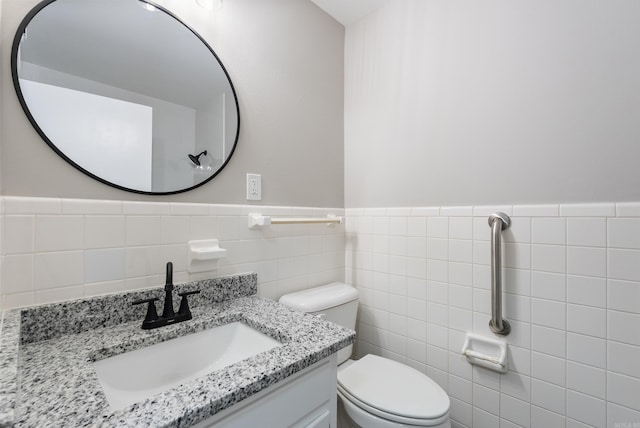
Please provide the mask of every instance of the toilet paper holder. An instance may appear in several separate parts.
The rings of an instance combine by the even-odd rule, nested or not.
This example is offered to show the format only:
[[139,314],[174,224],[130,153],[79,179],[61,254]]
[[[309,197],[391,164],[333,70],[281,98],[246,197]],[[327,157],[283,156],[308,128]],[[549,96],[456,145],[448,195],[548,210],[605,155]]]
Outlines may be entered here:
[[508,370],[508,359],[507,361],[508,350],[507,343],[503,340],[493,339],[470,333],[467,333],[465,341],[462,349],[462,353],[466,358],[469,363],[484,367],[500,373],[506,373]]

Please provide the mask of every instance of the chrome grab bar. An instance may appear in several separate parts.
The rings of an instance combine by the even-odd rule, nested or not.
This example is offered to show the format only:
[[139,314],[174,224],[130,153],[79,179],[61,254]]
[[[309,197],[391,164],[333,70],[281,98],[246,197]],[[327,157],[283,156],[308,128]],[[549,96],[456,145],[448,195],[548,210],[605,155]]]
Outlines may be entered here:
[[501,253],[501,231],[508,228],[512,222],[506,213],[497,212],[490,215],[488,221],[491,231],[491,282],[492,286],[491,290],[492,306],[491,313],[492,317],[489,323],[490,329],[496,334],[507,336],[510,332],[510,323],[502,318],[502,275],[501,262],[502,258]]

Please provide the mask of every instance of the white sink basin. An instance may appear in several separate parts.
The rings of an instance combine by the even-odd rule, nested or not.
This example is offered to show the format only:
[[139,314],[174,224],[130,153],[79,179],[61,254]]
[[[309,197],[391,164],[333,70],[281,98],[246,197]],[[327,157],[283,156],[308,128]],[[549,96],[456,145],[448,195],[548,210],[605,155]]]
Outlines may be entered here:
[[94,367],[109,404],[113,410],[119,410],[138,402],[227,366],[281,345],[278,341],[240,322],[234,322],[132,351],[94,362]]

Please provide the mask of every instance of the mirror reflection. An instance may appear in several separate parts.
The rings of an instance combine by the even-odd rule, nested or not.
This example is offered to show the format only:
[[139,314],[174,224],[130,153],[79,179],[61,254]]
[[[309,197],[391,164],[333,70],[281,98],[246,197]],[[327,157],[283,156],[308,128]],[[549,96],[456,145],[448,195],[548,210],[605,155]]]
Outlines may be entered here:
[[23,21],[14,40],[12,63],[14,83],[23,108],[37,131],[52,148],[74,166],[96,179],[119,188],[140,193],[165,194],[190,190],[213,178],[226,164],[235,149],[239,127],[239,116],[236,94],[225,69],[214,52],[200,36],[163,8],[138,0],[48,0],[39,4]]

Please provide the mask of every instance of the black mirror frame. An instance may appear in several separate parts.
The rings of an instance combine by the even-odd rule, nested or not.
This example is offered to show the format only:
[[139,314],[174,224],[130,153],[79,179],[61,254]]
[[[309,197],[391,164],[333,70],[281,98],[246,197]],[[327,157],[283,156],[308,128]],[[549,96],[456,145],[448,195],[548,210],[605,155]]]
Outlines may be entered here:
[[94,174],[80,166],[66,155],[53,143],[39,126],[28,108],[20,87],[17,67],[19,46],[26,28],[33,18],[43,9],[58,0],[43,0],[30,10],[20,24],[13,39],[11,54],[11,69],[13,84],[21,106],[31,124],[46,144],[68,163],[90,177],[100,182],[115,188],[129,192],[148,195],[169,195],[183,193],[200,187],[212,180],[225,168],[232,157],[237,146],[240,130],[240,115],[238,99],[235,88],[223,63],[208,43],[193,29],[165,8],[147,0],[131,0],[146,3],[174,18],[177,22],[185,27],[202,42],[215,58],[227,78],[232,91],[236,108],[237,122],[236,134],[232,148],[223,163],[211,176],[199,183],[185,189],[163,192],[154,192],[128,188],[108,181]]

